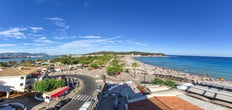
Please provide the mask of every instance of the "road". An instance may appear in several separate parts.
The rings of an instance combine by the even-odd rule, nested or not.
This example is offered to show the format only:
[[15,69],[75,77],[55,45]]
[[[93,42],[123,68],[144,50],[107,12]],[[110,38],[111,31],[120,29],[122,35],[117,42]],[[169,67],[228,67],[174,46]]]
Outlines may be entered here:
[[63,107],[61,110],[79,110],[79,109],[88,98],[89,100],[96,89],[96,83],[95,79],[89,76],[79,75],[72,75],[70,76],[76,77],[83,81],[82,89],[78,92],[78,94],[74,96],[73,100]]

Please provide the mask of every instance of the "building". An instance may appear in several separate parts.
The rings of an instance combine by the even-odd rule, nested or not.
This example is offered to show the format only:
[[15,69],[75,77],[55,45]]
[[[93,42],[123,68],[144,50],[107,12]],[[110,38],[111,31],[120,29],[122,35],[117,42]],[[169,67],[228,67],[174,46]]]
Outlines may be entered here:
[[31,85],[36,81],[42,76],[42,73],[38,71],[37,72],[37,68],[31,67],[21,67],[13,68],[5,67],[1,67],[0,70],[0,91],[2,92],[6,92],[7,94],[7,99],[11,91],[24,92],[29,89],[30,89]]
[[43,97],[45,100],[43,101],[48,102],[49,102],[55,98],[57,98],[57,97],[62,95],[63,94],[68,90],[71,88],[67,86],[63,87],[61,87],[49,92],[43,93]]

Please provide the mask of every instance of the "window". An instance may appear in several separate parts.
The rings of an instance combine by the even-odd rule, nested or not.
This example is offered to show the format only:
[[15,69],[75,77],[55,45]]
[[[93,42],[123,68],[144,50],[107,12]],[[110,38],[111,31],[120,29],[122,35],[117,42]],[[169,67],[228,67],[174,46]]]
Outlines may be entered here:
[[23,86],[23,83],[20,83],[20,86]]
[[24,79],[24,77],[21,77],[21,79]]

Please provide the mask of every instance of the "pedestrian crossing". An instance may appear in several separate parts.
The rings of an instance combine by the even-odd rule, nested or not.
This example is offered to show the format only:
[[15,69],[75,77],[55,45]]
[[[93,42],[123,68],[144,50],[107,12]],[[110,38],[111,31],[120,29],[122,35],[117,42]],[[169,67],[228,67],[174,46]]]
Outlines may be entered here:
[[80,94],[76,94],[76,95],[72,97],[72,100],[81,101],[87,101],[91,99],[93,99],[95,98],[91,95]]

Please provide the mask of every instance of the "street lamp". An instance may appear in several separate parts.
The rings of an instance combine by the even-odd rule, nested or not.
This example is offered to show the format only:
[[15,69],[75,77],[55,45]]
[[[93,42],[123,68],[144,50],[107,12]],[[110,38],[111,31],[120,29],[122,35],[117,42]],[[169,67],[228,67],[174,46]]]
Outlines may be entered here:
[[144,86],[145,88],[146,79],[145,75],[149,75],[148,74],[147,72],[143,72],[144,76]]

